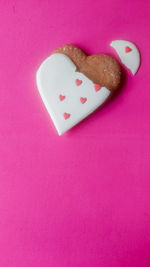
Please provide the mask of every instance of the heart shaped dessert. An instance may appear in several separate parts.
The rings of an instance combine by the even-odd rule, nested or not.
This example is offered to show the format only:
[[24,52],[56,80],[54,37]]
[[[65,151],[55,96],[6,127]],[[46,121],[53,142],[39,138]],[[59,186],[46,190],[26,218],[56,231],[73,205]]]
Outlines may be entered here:
[[105,102],[119,87],[121,78],[121,71],[119,63],[112,57],[103,54],[88,56],[79,48],[73,45],[65,45],[54,51],[55,52],[42,63],[37,73],[37,84],[42,98],[59,134],[60,135],[65,132],[86,117]]

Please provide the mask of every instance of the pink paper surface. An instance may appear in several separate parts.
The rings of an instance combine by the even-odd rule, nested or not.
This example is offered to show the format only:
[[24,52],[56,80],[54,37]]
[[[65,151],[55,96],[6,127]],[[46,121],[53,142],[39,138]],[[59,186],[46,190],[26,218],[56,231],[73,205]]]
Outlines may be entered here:
[[[12,1],[0,1],[0,267],[142,267],[150,266],[150,69],[149,65],[150,55],[150,0],[143,0],[95,0],[77,1],[65,0],[14,0]],[[79,125],[62,136],[58,136],[38,92],[35,80],[36,71],[43,60],[56,48],[66,43],[73,43],[84,49],[88,54],[99,53],[105,53],[113,55],[118,58],[116,53],[109,45],[111,40],[122,39],[131,41],[138,45],[142,58],[142,65],[134,78],[130,72],[126,71],[126,80],[123,90],[110,102],[103,109],[99,110]]]

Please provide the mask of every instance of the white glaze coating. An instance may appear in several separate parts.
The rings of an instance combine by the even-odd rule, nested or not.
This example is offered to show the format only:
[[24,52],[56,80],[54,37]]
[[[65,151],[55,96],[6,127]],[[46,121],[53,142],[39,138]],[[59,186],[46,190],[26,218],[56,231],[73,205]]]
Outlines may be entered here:
[[[75,71],[76,67],[72,61],[66,56],[64,54],[56,53],[47,58],[41,65],[37,73],[37,83],[40,94],[47,109],[52,119],[57,130],[59,135],[65,132],[86,117],[102,104],[103,104],[110,94],[110,92],[107,88],[103,87],[97,92],[94,89],[94,83],[81,73]],[[85,96],[88,100],[83,104],[81,103],[80,98]],[[82,80],[82,85],[77,86],[75,82],[76,79]],[[70,114],[70,118],[65,120],[63,114],[66,113]],[[63,101],[60,101],[59,95],[62,95],[66,97]]]
[[[132,43],[128,41],[122,40],[115,40],[117,41],[113,41],[110,45],[111,46],[115,49],[120,58],[122,62],[132,73],[134,76],[137,71],[139,67],[140,63],[140,54],[136,46]],[[128,47],[132,49],[130,52],[126,52],[126,47]]]

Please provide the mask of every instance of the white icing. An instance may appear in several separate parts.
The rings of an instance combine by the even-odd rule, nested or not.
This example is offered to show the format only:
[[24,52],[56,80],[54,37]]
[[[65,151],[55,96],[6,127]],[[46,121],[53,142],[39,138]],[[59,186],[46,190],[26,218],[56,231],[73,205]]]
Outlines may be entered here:
[[[97,92],[94,89],[94,83],[81,73],[75,71],[76,67],[72,61],[66,56],[62,54],[56,53],[47,58],[41,65],[37,73],[37,83],[40,94],[47,109],[52,119],[57,130],[59,135],[60,135],[75,125],[91,113],[102,104],[103,104],[110,94],[110,92],[107,88],[103,87]],[[87,99],[86,103],[82,104],[80,101],[80,97],[86,97]],[[75,82],[76,79],[79,79],[83,81],[81,85],[77,86]],[[65,120],[63,114],[68,113],[71,115],[69,119]],[[61,102],[59,98],[59,94],[67,97]]]
[[[122,40],[115,40],[117,41],[113,41],[110,45],[111,46],[115,49],[120,58],[122,62],[132,73],[134,75],[137,71],[139,67],[140,63],[140,55],[139,51],[136,46],[132,43],[128,41]],[[128,47],[132,49],[133,50],[127,53],[126,54],[125,49],[126,47]]]

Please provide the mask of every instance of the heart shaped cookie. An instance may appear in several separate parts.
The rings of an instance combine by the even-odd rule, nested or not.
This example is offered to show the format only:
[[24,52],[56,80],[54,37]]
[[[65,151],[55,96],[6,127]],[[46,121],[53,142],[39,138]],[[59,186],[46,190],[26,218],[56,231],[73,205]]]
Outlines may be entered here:
[[73,45],[65,45],[54,51],[55,52],[42,63],[37,73],[37,83],[41,96],[50,115],[54,123],[59,135],[65,132],[86,117],[105,102],[119,87],[121,78],[121,72],[119,63],[112,57],[103,54],[88,56],[79,48]]

